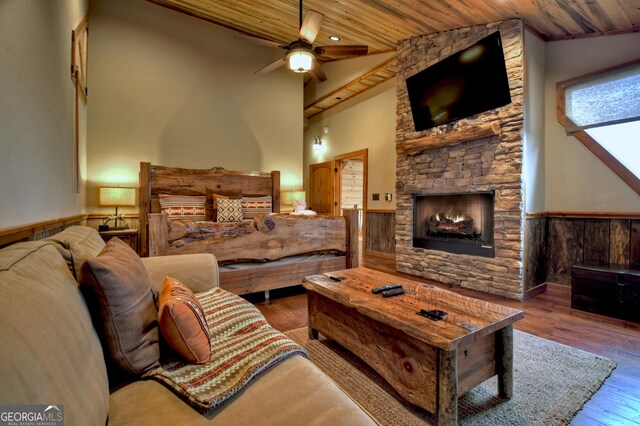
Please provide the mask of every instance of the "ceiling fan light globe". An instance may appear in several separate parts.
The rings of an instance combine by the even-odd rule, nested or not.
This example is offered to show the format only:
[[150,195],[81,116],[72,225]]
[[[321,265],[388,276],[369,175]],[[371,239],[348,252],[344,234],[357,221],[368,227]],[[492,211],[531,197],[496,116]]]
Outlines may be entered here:
[[289,69],[295,72],[302,73],[307,72],[313,68],[314,64],[315,57],[313,53],[307,50],[301,49],[290,51],[287,55],[287,61]]

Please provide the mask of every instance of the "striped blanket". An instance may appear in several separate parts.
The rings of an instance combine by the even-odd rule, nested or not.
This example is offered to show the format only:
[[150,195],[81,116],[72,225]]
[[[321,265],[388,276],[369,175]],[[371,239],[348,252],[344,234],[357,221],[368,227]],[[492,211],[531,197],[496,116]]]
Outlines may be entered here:
[[253,379],[290,356],[301,355],[310,358],[306,350],[269,325],[258,309],[243,299],[222,289],[218,288],[196,295],[204,309],[210,332],[211,348],[211,357],[208,363],[200,365],[188,364],[176,358],[161,360],[161,366],[146,373],[144,377],[156,380],[164,384],[199,410],[205,412],[216,407],[237,393]]

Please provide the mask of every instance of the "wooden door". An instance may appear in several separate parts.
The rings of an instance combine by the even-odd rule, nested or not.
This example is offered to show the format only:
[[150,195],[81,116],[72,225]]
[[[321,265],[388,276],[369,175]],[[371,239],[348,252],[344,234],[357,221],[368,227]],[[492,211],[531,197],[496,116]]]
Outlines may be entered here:
[[335,215],[335,181],[336,177],[335,168],[335,161],[329,161],[310,165],[309,176],[309,204],[308,208],[313,210],[318,213]]

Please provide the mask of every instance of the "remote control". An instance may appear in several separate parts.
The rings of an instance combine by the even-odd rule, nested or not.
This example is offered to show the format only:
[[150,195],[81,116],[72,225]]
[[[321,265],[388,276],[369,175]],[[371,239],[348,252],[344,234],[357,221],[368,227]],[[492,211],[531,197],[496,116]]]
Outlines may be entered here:
[[385,298],[387,297],[391,297],[403,294],[405,293],[405,290],[401,287],[393,289],[384,291],[381,293]]
[[380,286],[382,287],[377,287],[371,290],[372,293],[375,294],[381,293],[381,292],[394,289],[401,288],[403,287],[399,284],[388,284],[390,285]]
[[421,309],[421,310],[417,312],[417,314],[434,321],[439,321],[443,319],[447,314],[446,312],[439,310],[429,310]]
[[345,278],[340,277],[328,276],[329,279],[334,282],[339,282],[343,280]]

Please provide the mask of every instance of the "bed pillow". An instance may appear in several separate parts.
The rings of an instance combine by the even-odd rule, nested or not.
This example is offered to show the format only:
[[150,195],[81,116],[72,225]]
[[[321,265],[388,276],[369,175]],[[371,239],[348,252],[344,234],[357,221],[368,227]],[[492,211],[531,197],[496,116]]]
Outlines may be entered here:
[[159,194],[159,200],[161,212],[167,214],[169,220],[182,219],[194,221],[202,221],[206,220],[206,212],[205,208],[206,200],[206,196],[187,196],[175,195]]
[[242,207],[243,219],[252,219],[261,214],[267,214],[272,213],[272,198],[269,194],[268,196],[254,197],[242,197]]
[[80,273],[80,288],[90,310],[94,324],[107,354],[122,370],[135,374],[141,374],[159,365],[159,351],[157,311],[153,296],[151,279],[140,258],[130,246],[117,238],[111,238],[97,257],[84,261]]
[[217,221],[217,209],[218,199],[241,199],[242,195],[239,193],[215,193],[208,189],[207,192],[206,210],[207,220]]
[[167,276],[164,280],[159,299],[159,324],[162,336],[167,343],[179,355],[191,364],[203,364],[209,360],[211,353],[209,330],[204,314],[204,310],[192,291],[176,279]]
[[242,205],[242,199],[223,199],[221,198],[217,200],[217,222],[240,222],[243,220]]

